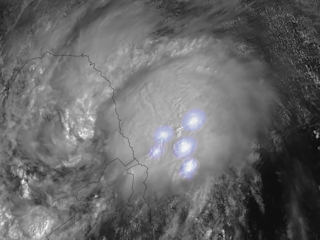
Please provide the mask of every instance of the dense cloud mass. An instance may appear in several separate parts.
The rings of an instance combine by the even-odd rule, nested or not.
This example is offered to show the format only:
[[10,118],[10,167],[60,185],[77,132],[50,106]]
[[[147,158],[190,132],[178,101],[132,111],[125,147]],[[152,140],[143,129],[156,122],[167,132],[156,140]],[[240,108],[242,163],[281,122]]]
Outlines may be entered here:
[[[260,233],[255,229],[265,225],[260,222],[250,225],[255,217],[269,209],[268,200],[264,204],[260,178],[258,172],[263,156],[271,163],[275,159],[291,159],[290,150],[287,155],[276,133],[295,112],[285,105],[299,100],[292,98],[288,103],[282,89],[278,89],[265,56],[261,56],[249,48],[250,44],[242,44],[235,34],[222,34],[222,29],[236,19],[241,19],[246,11],[250,12],[254,5],[230,0],[219,4],[215,1],[201,2],[178,1],[169,8],[164,1],[71,1],[58,13],[64,3],[57,2],[43,22],[32,14],[50,7],[36,1],[27,6],[11,32],[7,34],[1,51],[3,62],[3,78],[1,141],[2,175],[13,180],[2,180],[9,197],[3,202],[1,219],[6,225],[1,236],[6,239],[71,239],[135,239],[172,239],[228,239],[255,239]],[[290,239],[308,239],[307,226],[295,187],[284,190],[290,208],[286,214],[289,223],[282,227]],[[288,168],[289,162],[275,166],[274,172],[282,171],[282,182],[289,185],[292,172],[298,173],[303,166]],[[300,116],[310,117],[311,104],[296,119],[301,124]],[[295,179],[297,186],[314,185],[307,181]],[[281,155],[263,154],[272,148]],[[136,225],[145,226],[145,230],[134,230]],[[260,172],[264,177],[272,167]],[[251,204],[256,210],[244,210]],[[301,170],[300,176],[307,175],[307,171]],[[262,181],[266,190],[270,185]],[[264,240],[274,237],[266,234]],[[163,210],[166,201],[170,206]],[[199,117],[191,123],[193,116]],[[250,226],[252,230],[242,230]]]
[[[55,50],[55,54],[74,55],[86,54],[95,65],[91,67],[87,59],[63,57],[59,61],[48,53],[45,57],[51,66],[45,68],[48,74],[45,78],[48,84],[43,91],[56,91],[60,96],[59,101],[53,103],[55,108],[62,109],[62,114],[66,116],[65,109],[70,109],[70,118],[84,118],[73,125],[74,132],[83,124],[88,134],[77,132],[83,139],[95,138],[99,143],[95,150],[101,151],[99,164],[93,171],[97,171],[109,160],[119,158],[123,164],[114,163],[108,166],[107,172],[117,172],[117,182],[128,178],[120,189],[125,189],[125,198],[129,197],[132,191],[131,187],[132,177],[122,176],[126,169],[122,164],[126,165],[135,175],[135,192],[144,191],[143,181],[148,177],[146,181],[149,187],[146,193],[157,192],[165,195],[169,188],[173,193],[182,190],[178,180],[173,180],[181,163],[172,153],[173,142],[184,136],[193,136],[198,144],[194,156],[199,162],[199,171],[193,182],[202,181],[215,170],[232,164],[242,166],[246,163],[259,129],[265,128],[268,121],[268,108],[272,102],[272,93],[264,80],[262,63],[254,59],[245,62],[232,56],[233,41],[218,41],[204,33],[195,36],[155,39],[150,36],[159,19],[150,13],[149,9],[139,2],[117,4],[111,5],[94,4],[89,7],[85,5],[70,17],[70,26],[57,26],[55,30],[41,37],[43,49]],[[172,141],[166,144],[164,154],[156,161],[149,160],[147,153],[154,143],[152,137],[157,127],[166,124],[175,128],[175,135]],[[200,108],[208,115],[206,124],[199,132],[189,133],[180,129],[183,115],[190,109]],[[66,137],[61,128],[61,137],[69,144],[73,144]],[[42,61],[36,61],[39,66]]]

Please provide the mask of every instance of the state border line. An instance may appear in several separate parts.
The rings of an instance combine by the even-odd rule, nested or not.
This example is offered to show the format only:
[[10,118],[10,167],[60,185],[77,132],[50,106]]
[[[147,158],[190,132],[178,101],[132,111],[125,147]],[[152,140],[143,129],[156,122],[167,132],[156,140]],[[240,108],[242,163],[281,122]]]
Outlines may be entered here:
[[[100,70],[95,67],[95,63],[91,61],[89,55],[81,54],[82,55],[64,54],[55,54],[49,51],[45,51],[42,56],[33,58],[26,60],[22,66],[6,85],[4,89],[0,94],[9,91],[12,84],[23,69],[27,63],[38,59],[42,59],[45,55],[49,54],[55,57],[77,57],[86,58],[89,64],[95,71],[99,73],[100,76],[108,82],[109,86],[112,90],[112,100],[114,104],[115,112],[117,116],[119,124],[119,132],[122,137],[126,139],[131,150],[133,158],[128,164],[124,164],[119,158],[114,159],[106,164],[98,180],[97,181],[93,181],[89,183],[85,186],[77,190],[76,198],[80,203],[84,197],[78,198],[79,191],[83,189],[92,184],[99,183],[102,177],[107,166],[113,162],[117,160],[125,167],[131,164],[132,162],[137,161],[137,164],[127,169],[126,172],[127,175],[132,175],[132,192],[130,196],[127,201],[127,206],[133,209],[131,211],[129,215],[130,216],[136,207],[129,204],[129,202],[134,193],[133,184],[134,186],[134,174],[127,172],[132,168],[136,166],[141,166],[145,168],[147,175],[143,182],[145,189],[143,193],[142,197],[150,212],[149,221],[150,225],[151,225],[154,232],[165,234],[171,239],[173,239],[169,233],[161,231],[156,230],[152,222],[152,213],[151,208],[148,202],[145,197],[145,193],[147,189],[146,181],[148,177],[148,167],[145,165],[140,163],[138,159],[135,157],[135,153],[133,148],[128,137],[127,137],[122,133],[120,116],[117,110],[116,102],[114,98],[115,94],[115,90],[112,86],[110,80],[105,77]],[[48,237],[64,225],[71,221],[73,219],[75,219],[75,215],[56,228],[47,235],[46,236],[47,239],[50,240]],[[87,200],[86,206],[83,211],[80,217],[76,220],[74,220],[74,223],[81,219],[86,209],[89,205],[89,200]],[[7,99],[9,95],[8,92],[3,99],[3,107]]]

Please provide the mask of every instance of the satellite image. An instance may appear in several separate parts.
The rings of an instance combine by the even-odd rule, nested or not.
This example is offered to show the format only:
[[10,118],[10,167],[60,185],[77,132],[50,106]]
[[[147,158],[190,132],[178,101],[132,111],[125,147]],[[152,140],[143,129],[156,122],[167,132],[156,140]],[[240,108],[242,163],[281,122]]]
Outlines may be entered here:
[[320,0],[0,0],[0,240],[320,240]]

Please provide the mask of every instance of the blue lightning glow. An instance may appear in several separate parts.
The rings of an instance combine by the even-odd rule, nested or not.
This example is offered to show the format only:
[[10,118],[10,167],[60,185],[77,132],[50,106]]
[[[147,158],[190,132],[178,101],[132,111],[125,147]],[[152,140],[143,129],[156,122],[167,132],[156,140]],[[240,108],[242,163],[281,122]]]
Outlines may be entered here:
[[196,146],[196,141],[194,138],[190,137],[186,137],[181,139],[180,139],[174,144],[173,151],[175,156],[179,158],[183,158],[189,155],[195,150]]
[[155,131],[154,138],[156,142],[166,142],[170,141],[173,135],[174,131],[171,126],[161,126]]
[[193,109],[195,110],[190,110],[190,111],[186,113],[182,120],[182,127],[187,131],[195,131],[197,130],[204,124],[206,116],[204,112],[202,110],[198,109]]
[[158,158],[163,154],[164,150],[162,145],[156,145],[152,147],[149,152],[149,157],[153,159],[157,159]]
[[191,179],[194,175],[196,172],[198,165],[197,160],[193,158],[188,159],[184,160],[180,168],[180,176],[186,179]]

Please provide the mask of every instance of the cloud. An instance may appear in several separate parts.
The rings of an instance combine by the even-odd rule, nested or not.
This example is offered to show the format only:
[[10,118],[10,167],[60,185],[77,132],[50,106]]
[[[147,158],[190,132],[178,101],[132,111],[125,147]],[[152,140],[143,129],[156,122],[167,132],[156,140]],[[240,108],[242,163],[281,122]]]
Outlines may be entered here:
[[[197,148],[192,156],[199,161],[198,173],[190,184],[202,184],[214,171],[218,171],[230,165],[241,167],[248,163],[252,145],[256,141],[258,133],[266,128],[269,122],[268,112],[273,99],[273,92],[263,83],[262,64],[257,61],[245,62],[228,56],[223,44],[217,43],[212,39],[208,39],[209,44],[203,44],[196,47],[189,53],[173,57],[163,55],[160,62],[155,62],[131,75],[127,79],[121,90],[117,91],[115,99],[117,112],[121,120],[121,135],[119,131],[119,123],[114,117],[114,103],[110,101],[104,106],[107,110],[97,118],[98,124],[107,123],[108,138],[106,154],[113,159],[119,156],[127,163],[133,159],[131,149],[140,163],[148,167],[148,193],[162,194],[183,192],[182,183],[176,175],[182,162],[173,153],[173,144],[182,137],[193,136],[197,142]],[[155,143],[152,137],[156,129],[162,125],[170,125],[176,130],[172,141],[164,144],[164,154],[157,160],[148,158],[148,151]],[[191,109],[201,109],[207,114],[207,119],[203,127],[194,132],[181,131],[181,122],[184,115]],[[135,173],[135,181],[142,183],[146,176],[146,171],[141,169]],[[129,139],[131,148],[129,147],[127,139],[123,138],[122,134]],[[187,39],[191,42],[195,39]]]
[[[72,60],[70,64],[53,60],[56,74],[52,75],[50,82],[51,86],[60,93],[59,105],[74,110],[73,117],[79,119],[88,116],[94,118],[95,144],[90,149],[90,154],[94,155],[99,163],[92,171],[101,172],[107,162],[119,158],[126,167],[119,162],[112,162],[106,169],[105,176],[111,175],[126,199],[132,192],[132,175],[125,175],[126,170],[139,162],[136,166],[130,169],[135,176],[134,190],[140,197],[144,190],[143,182],[146,178],[147,187],[146,196],[156,193],[160,196],[187,191],[190,186],[203,184],[208,176],[230,165],[240,167],[247,163],[251,152],[251,148],[257,137],[258,133],[266,128],[269,122],[269,108],[273,101],[274,94],[264,80],[262,63],[254,59],[242,60],[236,57],[234,44],[231,39],[218,40],[195,26],[203,26],[207,24],[207,19],[198,19],[198,24],[183,28],[184,34],[177,33],[170,38],[158,38],[152,35],[160,23],[159,13],[138,1],[127,2],[123,1],[110,1],[105,3],[99,2],[81,6],[70,15],[67,24],[58,25],[52,34],[48,33],[42,36],[43,49],[53,49],[58,54],[89,55],[97,72],[85,61]],[[186,182],[177,175],[182,161],[176,158],[172,151],[174,143],[182,137],[193,136],[197,142],[197,147],[192,156],[198,160],[198,172],[192,181]],[[171,126],[175,131],[172,141],[164,144],[164,153],[159,160],[149,159],[148,154],[149,150],[155,143],[153,137],[155,129],[163,125]],[[181,130],[181,122],[184,115],[189,109],[200,109],[206,113],[206,123],[194,133]],[[82,101],[87,103],[81,105],[81,111],[74,111]],[[219,15],[217,21],[229,15]]]

